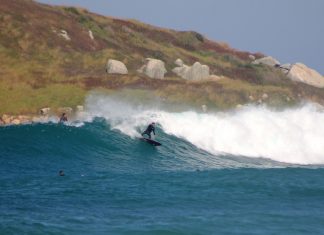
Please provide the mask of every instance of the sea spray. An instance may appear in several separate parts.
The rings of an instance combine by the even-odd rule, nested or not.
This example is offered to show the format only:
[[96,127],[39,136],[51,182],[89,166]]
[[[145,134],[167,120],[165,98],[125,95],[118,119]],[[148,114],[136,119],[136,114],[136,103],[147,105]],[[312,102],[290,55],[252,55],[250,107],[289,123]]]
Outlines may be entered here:
[[299,108],[290,109],[279,111],[270,110],[265,107],[246,107],[234,111],[209,113],[201,113],[194,111],[172,112],[166,110],[159,107],[140,105],[107,96],[93,95],[88,97],[86,104],[88,115],[84,118],[89,121],[96,117],[101,117],[106,119],[113,129],[117,129],[133,138],[139,135],[140,131],[144,129],[147,124],[152,121],[157,122],[164,132],[186,140],[196,146],[215,155],[224,154],[257,158],[268,158],[280,162],[299,164],[324,164],[324,124],[322,124],[324,119],[324,112],[318,109],[315,105],[309,104]]

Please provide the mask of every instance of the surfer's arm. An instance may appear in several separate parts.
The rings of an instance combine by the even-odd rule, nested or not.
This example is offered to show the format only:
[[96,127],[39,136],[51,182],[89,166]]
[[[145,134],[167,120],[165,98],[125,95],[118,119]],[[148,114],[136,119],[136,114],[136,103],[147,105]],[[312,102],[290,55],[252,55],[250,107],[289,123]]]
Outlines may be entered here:
[[152,129],[152,130],[155,136],[155,128]]

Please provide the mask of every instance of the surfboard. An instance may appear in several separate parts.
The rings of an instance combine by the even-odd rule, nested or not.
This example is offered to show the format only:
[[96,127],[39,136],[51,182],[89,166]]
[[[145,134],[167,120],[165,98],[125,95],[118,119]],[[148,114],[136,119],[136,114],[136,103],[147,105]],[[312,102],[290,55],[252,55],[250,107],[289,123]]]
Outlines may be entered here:
[[142,137],[144,138],[139,138],[142,140],[154,146],[161,146],[162,144],[158,142],[151,139],[146,138]]

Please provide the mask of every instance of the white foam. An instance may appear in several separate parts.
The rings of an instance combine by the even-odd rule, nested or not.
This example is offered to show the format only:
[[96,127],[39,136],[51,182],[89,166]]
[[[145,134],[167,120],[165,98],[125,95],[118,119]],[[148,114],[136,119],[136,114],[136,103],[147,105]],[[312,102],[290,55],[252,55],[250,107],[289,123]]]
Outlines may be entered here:
[[176,113],[164,111],[154,108],[135,107],[127,103],[106,97],[100,96],[89,96],[86,107],[92,115],[87,117],[90,121],[94,116],[103,117],[110,123],[112,127],[132,137],[138,136],[139,130],[145,128],[146,124],[152,121],[158,122],[162,129],[168,134],[173,135],[186,140],[198,147],[211,153],[216,155],[222,153],[258,158],[259,157],[267,158],[281,162],[299,164],[324,164],[324,112],[319,110],[314,105],[307,105],[301,108],[282,111],[272,111],[264,107],[247,107],[234,112],[220,113],[199,113],[191,111]]

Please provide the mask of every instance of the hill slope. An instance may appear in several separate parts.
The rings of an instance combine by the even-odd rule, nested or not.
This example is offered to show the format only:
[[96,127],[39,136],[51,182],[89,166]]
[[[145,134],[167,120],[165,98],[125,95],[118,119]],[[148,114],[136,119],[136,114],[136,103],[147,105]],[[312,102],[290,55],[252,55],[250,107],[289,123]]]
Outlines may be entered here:
[[[270,98],[267,102],[274,105],[285,102],[294,103],[301,98],[311,99],[322,103],[324,99],[323,90],[291,82],[275,69],[260,65],[251,65],[249,57],[251,53],[235,50],[223,43],[214,42],[195,32],[179,32],[172,30],[155,27],[132,20],[125,20],[101,16],[82,9],[70,7],[55,7],[42,4],[29,0],[1,0],[0,12],[0,113],[34,113],[40,108],[47,106],[55,108],[62,106],[74,106],[82,103],[88,91],[96,88],[117,89],[126,88],[150,90],[156,94],[172,101],[189,102],[199,105],[207,103],[219,108],[233,107],[237,104],[242,104],[256,100],[264,93],[271,93]],[[196,82],[190,82],[176,78],[171,71],[177,58],[181,58],[187,65],[198,61],[211,67],[211,73],[227,78],[217,82],[208,81]],[[160,59],[165,62],[168,72],[164,80],[152,80],[135,72],[147,57]],[[126,76],[117,76],[107,75],[105,71],[105,63],[111,58],[123,61],[128,67],[130,74]],[[262,54],[253,54],[258,59]]]

